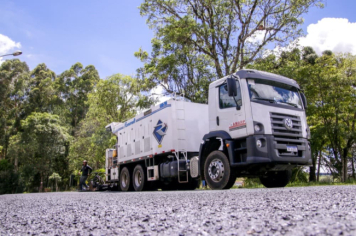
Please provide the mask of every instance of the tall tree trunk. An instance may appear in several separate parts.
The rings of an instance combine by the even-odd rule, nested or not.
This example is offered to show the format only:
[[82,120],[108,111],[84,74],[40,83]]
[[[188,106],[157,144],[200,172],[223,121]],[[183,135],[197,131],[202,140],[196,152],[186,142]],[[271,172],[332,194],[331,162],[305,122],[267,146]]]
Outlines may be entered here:
[[319,182],[320,178],[320,171],[321,163],[322,155],[320,150],[318,156],[319,157],[318,161],[317,174],[317,182]]
[[43,192],[43,174],[41,174],[41,181],[40,185],[39,192]]
[[310,167],[309,176],[309,182],[315,182],[316,180],[316,162],[317,156],[313,155],[312,158],[312,166]]
[[356,180],[355,175],[355,170],[354,161],[354,157],[351,158],[352,164],[352,176],[353,180]]
[[343,163],[342,169],[343,167],[343,177],[344,181],[342,182],[346,182],[348,179],[348,167],[347,169],[348,165],[347,167],[348,161],[348,149],[347,147],[343,149],[343,157],[342,155],[343,160],[342,165]]
[[14,165],[15,169],[15,172],[19,171],[18,170],[18,157],[19,156],[15,155]]
[[345,158],[346,157],[342,156],[342,160],[341,175],[341,182],[346,182],[347,178],[346,175],[347,175],[347,171],[344,170],[346,169],[345,166],[346,166],[345,163]]

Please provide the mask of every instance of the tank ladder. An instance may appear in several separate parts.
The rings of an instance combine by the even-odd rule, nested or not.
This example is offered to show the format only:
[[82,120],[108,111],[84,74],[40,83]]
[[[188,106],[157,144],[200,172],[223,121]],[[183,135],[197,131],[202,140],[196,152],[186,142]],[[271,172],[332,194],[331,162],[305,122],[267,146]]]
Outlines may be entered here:
[[[189,181],[189,172],[187,168],[187,166],[184,170],[180,168],[180,161],[184,160],[185,162],[186,167],[188,162],[187,156],[186,139],[186,127],[185,118],[184,95],[182,101],[175,100],[176,109],[177,125],[177,136],[178,138],[177,149],[175,152],[175,156],[177,160],[178,169],[178,182],[181,183],[188,183]],[[183,173],[184,171],[186,174],[186,178],[181,179],[181,175],[179,174]],[[182,153],[182,156],[179,154]]]

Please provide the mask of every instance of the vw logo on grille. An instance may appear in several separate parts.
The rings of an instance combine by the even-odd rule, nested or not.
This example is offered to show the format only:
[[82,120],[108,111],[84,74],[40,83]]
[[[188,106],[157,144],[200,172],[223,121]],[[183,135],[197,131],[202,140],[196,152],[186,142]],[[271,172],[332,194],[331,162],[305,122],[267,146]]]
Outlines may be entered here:
[[291,119],[289,118],[285,118],[284,121],[284,126],[289,130],[291,130],[293,128],[293,124]]

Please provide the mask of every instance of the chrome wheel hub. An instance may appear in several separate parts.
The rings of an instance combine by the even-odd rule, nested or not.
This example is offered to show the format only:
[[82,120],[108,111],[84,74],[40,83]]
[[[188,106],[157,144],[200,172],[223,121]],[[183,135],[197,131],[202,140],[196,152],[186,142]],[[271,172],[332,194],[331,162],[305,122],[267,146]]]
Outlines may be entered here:
[[217,159],[214,159],[209,165],[208,170],[208,174],[211,179],[215,182],[218,182],[223,178],[224,174],[224,166],[221,160]]

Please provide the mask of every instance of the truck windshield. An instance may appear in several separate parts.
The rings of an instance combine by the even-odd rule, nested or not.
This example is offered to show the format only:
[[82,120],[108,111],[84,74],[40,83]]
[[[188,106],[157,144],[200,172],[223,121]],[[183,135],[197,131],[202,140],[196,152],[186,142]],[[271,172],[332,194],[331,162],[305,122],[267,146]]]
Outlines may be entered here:
[[298,89],[290,85],[285,84],[273,81],[258,79],[248,79],[249,94],[251,101],[261,101],[273,103],[278,104],[287,105],[302,109],[302,105],[298,90]]

